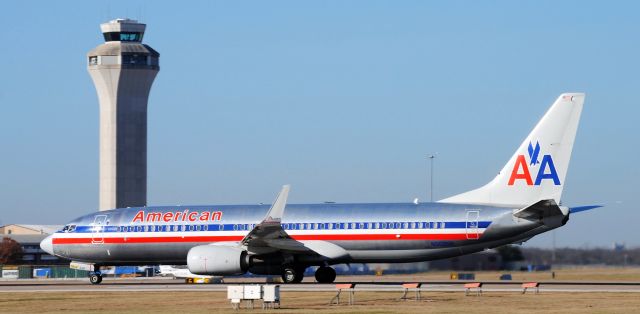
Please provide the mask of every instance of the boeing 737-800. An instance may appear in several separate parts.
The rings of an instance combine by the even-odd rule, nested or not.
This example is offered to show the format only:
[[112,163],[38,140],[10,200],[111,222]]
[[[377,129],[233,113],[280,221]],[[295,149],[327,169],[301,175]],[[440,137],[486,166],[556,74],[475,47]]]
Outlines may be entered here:
[[571,213],[597,207],[593,206],[570,208],[559,205],[585,95],[580,93],[565,93],[557,99],[493,180],[480,188],[432,203],[402,203],[312,204],[306,205],[286,204],[289,186],[284,186],[272,205],[235,205],[177,206],[122,208],[92,213],[73,220],[61,230],[42,241],[41,246],[48,253],[70,260],[91,270],[90,279],[92,283],[101,283],[100,267],[114,265],[187,265],[190,273],[203,275],[236,275],[246,273],[280,275],[285,283],[301,282],[306,267],[319,265],[314,278],[320,283],[331,283],[337,276],[331,265],[346,263],[390,263],[427,261],[472,253],[513,243],[521,243],[538,234],[566,225]]

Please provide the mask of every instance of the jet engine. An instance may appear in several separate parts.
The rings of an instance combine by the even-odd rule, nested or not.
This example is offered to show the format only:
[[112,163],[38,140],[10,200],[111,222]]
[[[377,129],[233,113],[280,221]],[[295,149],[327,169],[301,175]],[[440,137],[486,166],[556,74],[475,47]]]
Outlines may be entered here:
[[214,245],[202,245],[191,248],[187,255],[187,263],[189,271],[194,274],[205,275],[237,275],[244,274],[249,267],[250,259],[246,251],[237,247]]

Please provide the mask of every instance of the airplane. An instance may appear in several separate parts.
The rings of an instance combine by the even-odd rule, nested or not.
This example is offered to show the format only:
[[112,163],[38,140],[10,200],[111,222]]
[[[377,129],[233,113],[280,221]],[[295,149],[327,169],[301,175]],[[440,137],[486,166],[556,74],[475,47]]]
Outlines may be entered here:
[[280,275],[284,283],[300,283],[307,267],[318,266],[314,277],[318,283],[333,283],[337,275],[332,265],[348,263],[399,263],[427,261],[463,255],[515,243],[523,243],[534,236],[565,225],[572,214],[601,206],[565,207],[560,202],[574,142],[585,97],[584,93],[564,93],[559,96],[493,180],[479,188],[432,203],[362,203],[286,204],[290,185],[284,186],[272,205],[159,206],[124,208],[96,212],[77,218],[41,242],[41,248],[50,254],[84,265],[90,270],[90,283],[97,284],[103,281],[99,267],[117,265],[185,265],[192,274],[216,276],[239,275],[249,272],[260,275]]

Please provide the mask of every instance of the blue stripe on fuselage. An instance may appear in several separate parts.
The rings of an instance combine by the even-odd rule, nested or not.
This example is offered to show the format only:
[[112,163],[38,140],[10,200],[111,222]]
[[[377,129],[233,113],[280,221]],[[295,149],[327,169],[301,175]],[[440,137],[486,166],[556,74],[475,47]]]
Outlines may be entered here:
[[[444,227],[441,226],[442,222],[412,222],[369,222],[315,223],[311,222],[293,223],[283,223],[284,230],[301,230],[306,231],[329,230],[397,230],[399,229],[414,230],[465,229],[467,226],[467,222],[444,222]],[[208,231],[248,231],[253,228],[253,224],[200,224],[196,222],[180,224],[168,224],[164,222],[160,224],[142,224],[118,226],[112,225],[103,226],[101,232],[107,233],[116,232],[185,232]],[[73,233],[90,233],[95,232],[95,226],[76,226]],[[491,223],[490,221],[479,221],[478,228],[483,229],[488,227]],[[408,224],[412,224],[412,228],[403,227],[403,224]],[[384,224],[383,228],[379,228],[379,224]],[[419,223],[416,229],[416,223]]]

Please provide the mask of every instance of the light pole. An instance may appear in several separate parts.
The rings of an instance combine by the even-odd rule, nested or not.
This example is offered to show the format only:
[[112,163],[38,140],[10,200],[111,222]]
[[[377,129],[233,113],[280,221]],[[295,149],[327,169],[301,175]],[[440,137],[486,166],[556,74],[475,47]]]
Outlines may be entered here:
[[434,160],[436,156],[435,154],[429,154],[431,155],[427,155],[427,157],[430,161],[430,185],[429,183],[430,189],[430,202],[433,202],[433,182],[434,164]]

